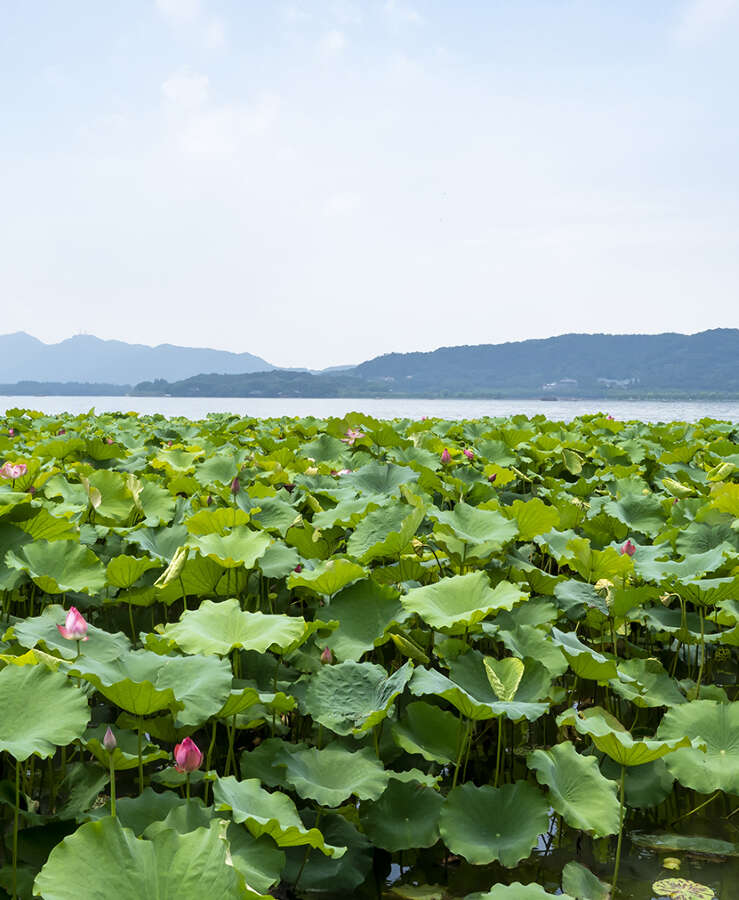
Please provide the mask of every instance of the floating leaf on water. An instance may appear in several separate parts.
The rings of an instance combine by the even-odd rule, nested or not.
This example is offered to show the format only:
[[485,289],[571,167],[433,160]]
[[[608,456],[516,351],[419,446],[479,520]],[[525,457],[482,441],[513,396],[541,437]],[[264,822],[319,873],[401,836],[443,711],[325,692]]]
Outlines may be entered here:
[[657,895],[670,897],[673,900],[710,900],[715,897],[715,893],[712,888],[700,884],[689,880],[677,878],[670,878],[657,881],[653,883],[652,888]]

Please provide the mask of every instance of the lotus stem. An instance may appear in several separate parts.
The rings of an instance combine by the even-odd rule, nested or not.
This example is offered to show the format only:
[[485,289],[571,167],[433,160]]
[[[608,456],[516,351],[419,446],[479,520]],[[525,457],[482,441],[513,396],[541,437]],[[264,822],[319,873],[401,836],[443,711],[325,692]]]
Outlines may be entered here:
[[111,816],[115,818],[117,814],[116,811],[116,793],[115,770],[112,751],[108,753],[110,785]]
[[138,773],[140,794],[142,794],[144,789],[143,760],[142,753],[142,736],[143,722],[140,715],[138,718]]
[[12,855],[12,899],[16,900],[17,896],[17,869],[18,847],[19,805],[20,807],[20,761],[16,759],[15,763],[15,800],[13,830]]
[[[215,744],[216,738],[217,720],[214,718],[212,726],[211,738],[206,757],[206,771],[210,771],[212,762],[212,756]],[[208,805],[209,782],[206,779],[204,786],[204,805]]]
[[132,642],[135,646],[136,640],[136,636],[133,618],[133,614],[132,610],[133,604],[128,602],[129,626],[130,626],[131,638]]
[[501,716],[498,720],[497,749],[496,760],[495,781],[494,785],[497,789],[499,782],[501,765],[502,749],[503,720]]
[[621,770],[619,796],[620,807],[619,824],[619,830],[612,883],[613,892],[615,896],[619,871],[622,844],[623,828],[625,813],[624,794],[625,772],[626,767],[622,763]]
[[186,772],[186,800],[189,801],[190,799],[190,791],[191,787],[190,772]]
[[465,729],[461,741],[456,762],[454,774],[452,788],[456,787],[458,777],[468,738],[470,731],[471,722],[468,718],[465,722]]
[[696,690],[696,699],[700,699],[700,692],[703,675],[705,659],[704,623],[703,607],[700,604],[698,607],[700,623],[700,651],[701,655]]
[[671,821],[671,825],[688,817],[708,805],[722,793],[721,790],[718,790],[706,800],[686,813]]

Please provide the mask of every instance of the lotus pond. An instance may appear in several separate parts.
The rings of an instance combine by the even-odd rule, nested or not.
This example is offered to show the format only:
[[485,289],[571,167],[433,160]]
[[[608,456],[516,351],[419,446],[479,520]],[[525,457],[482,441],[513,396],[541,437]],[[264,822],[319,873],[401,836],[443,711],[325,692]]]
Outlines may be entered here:
[[202,421],[118,413],[53,416],[16,408],[0,419],[0,823],[0,896],[54,900],[229,897],[512,900],[668,897],[737,900],[739,880],[739,426],[715,420],[647,425],[593,414],[565,424],[540,417],[451,421],[378,420],[356,413],[337,419],[253,419],[214,414]]

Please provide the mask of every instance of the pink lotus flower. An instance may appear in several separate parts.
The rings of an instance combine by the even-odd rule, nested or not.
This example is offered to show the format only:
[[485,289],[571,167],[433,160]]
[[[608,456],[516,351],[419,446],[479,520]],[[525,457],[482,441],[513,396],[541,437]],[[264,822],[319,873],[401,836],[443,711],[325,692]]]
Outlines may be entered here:
[[87,641],[88,624],[76,607],[72,606],[68,612],[66,618],[64,625],[57,625],[58,631],[65,639],[81,641]]
[[167,446],[170,447],[174,444],[173,443],[170,439],[167,443]]
[[60,428],[57,433],[57,435],[62,435],[66,434],[66,429],[64,428]]
[[322,664],[331,664],[333,661],[333,655],[331,650],[329,647],[325,647],[321,654],[320,660]]
[[235,476],[231,483],[230,489],[231,493],[235,495],[239,493],[241,489],[241,485],[238,476]]
[[102,740],[102,744],[105,750],[110,753],[117,747],[117,741],[109,725]]
[[113,438],[108,437],[107,439],[106,437],[106,442],[108,445],[112,445],[114,442]]
[[202,761],[202,754],[198,747],[190,737],[186,737],[181,743],[175,745],[174,751],[175,767],[178,772],[190,773],[198,769]]
[[627,539],[627,541],[621,546],[620,551],[622,555],[626,554],[630,557],[633,557],[636,551],[636,547],[631,539]]
[[610,413],[607,417],[607,420],[611,420],[612,422],[614,419],[612,415],[611,417]]
[[5,478],[15,480],[24,476],[27,472],[27,465],[23,463],[14,463],[6,462],[0,469],[0,475]]
[[464,455],[470,460],[474,460],[474,452],[473,450],[469,448],[465,448],[463,451]]
[[445,465],[451,462],[451,455],[446,447],[444,449],[440,457],[441,463]]
[[15,429],[11,427],[10,429],[9,427],[8,435],[11,437],[15,435]]
[[345,444],[346,442],[349,446],[353,446],[356,440],[358,440],[366,436],[365,433],[358,429],[348,428],[346,432],[346,436],[341,439]]

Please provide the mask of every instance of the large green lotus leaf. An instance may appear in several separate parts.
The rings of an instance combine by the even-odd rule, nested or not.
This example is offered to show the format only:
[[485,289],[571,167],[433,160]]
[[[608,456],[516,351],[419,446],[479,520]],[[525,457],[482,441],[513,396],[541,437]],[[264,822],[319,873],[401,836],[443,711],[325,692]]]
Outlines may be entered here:
[[43,508],[36,510],[28,508],[28,517],[19,515],[20,510],[8,516],[5,520],[35,540],[46,540],[50,541],[63,540],[79,541],[79,529],[67,519],[51,515],[47,509]]
[[[533,659],[520,660],[512,658],[510,663],[484,656],[476,650],[471,650],[449,661],[449,672],[452,680],[478,699],[492,704],[494,709],[504,711],[511,702],[537,703],[546,699],[551,691],[551,678],[545,667]],[[494,669],[498,669],[496,675],[491,678]],[[518,667],[523,664],[522,670]]]
[[725,542],[734,543],[736,547],[737,536],[729,524],[724,523],[715,525],[695,522],[682,529],[675,542],[676,551],[683,557],[712,550]]
[[94,553],[89,548],[66,541],[37,541],[25,545],[16,552],[8,551],[5,558],[5,564],[11,568],[26,572],[41,590],[49,594],[58,594],[70,591],[95,594],[102,590],[106,581],[105,570]]
[[139,650],[122,654],[113,660],[100,661],[83,656],[78,660],[69,664],[71,674],[81,677],[90,683],[102,694],[122,709],[138,716],[146,716],[165,709],[182,709],[183,703],[177,700],[171,685],[160,686],[159,681],[170,659],[146,650]]
[[439,837],[439,818],[444,799],[437,791],[414,783],[405,783],[392,779],[378,800],[367,809],[363,807],[360,816],[362,826],[373,844],[390,852],[434,846]]
[[[103,724],[87,730],[82,738],[82,744],[98,761],[103,766],[107,768],[111,757],[115,770],[126,770],[135,768],[138,764],[138,735],[132,731],[118,728],[113,729],[117,744],[116,748],[110,753],[103,747],[102,742],[108,726]],[[161,759],[169,759],[169,753],[153,743],[146,741],[142,747],[142,760],[145,765]]]
[[374,461],[362,466],[343,478],[346,483],[360,493],[367,495],[377,495],[383,497],[391,497],[402,484],[408,484],[418,480],[418,474],[408,467],[385,463]]
[[563,632],[553,627],[551,632],[553,641],[561,648],[575,674],[582,678],[604,682],[617,678],[618,672],[615,660],[604,656],[582,642],[574,632]]
[[373,849],[368,838],[342,815],[332,814],[322,815],[318,824],[314,811],[306,809],[300,812],[304,824],[309,827],[319,824],[326,841],[336,846],[346,847],[346,851],[340,858],[327,856],[310,848],[306,858],[306,850],[300,847],[287,848],[287,863],[282,873],[282,881],[295,885],[300,871],[300,893],[309,896],[315,892],[322,896],[328,894],[333,897],[350,898],[357,896],[358,890],[372,869]]
[[158,675],[156,685],[159,690],[171,688],[178,702],[183,704],[182,709],[176,714],[175,727],[198,727],[220,711],[231,695],[232,681],[232,673],[230,661],[212,656],[197,655],[193,656],[166,657],[166,664]]
[[176,500],[166,488],[154,481],[144,479],[139,490],[134,492],[136,504],[144,512],[144,522],[148,525],[156,526],[166,524],[172,520],[176,504]]
[[[644,765],[628,767],[625,772],[624,786],[625,794],[625,802],[628,807],[643,809],[649,809],[659,805],[671,794],[675,778],[669,771],[665,761],[671,757],[669,755]],[[608,778],[616,782],[620,779],[621,769],[619,765],[606,756],[601,760],[601,771]]]
[[714,606],[720,602],[729,598],[739,597],[739,578],[736,577],[701,579],[681,579],[678,591],[682,598],[689,601],[695,605]]
[[107,818],[100,821],[85,824],[55,847],[35,881],[34,891],[46,900],[80,900],[82,890],[86,900],[159,900],[176,897],[191,898],[207,896],[236,898],[250,896],[236,870],[228,864],[228,844],[221,836],[220,822],[182,835],[171,829],[163,831],[150,840],[139,839],[128,829],[123,828],[115,818]]
[[34,753],[43,758],[51,756],[58,746],[65,746],[78,738],[84,733],[90,715],[85,694],[74,686],[65,676],[42,665],[7,666],[0,671],[0,748],[22,762]]
[[215,454],[195,467],[195,477],[201,486],[206,488],[217,483],[225,485],[230,484],[238,472],[243,462],[243,455],[235,456],[228,452]]
[[379,508],[371,512],[360,522],[347,543],[347,553],[357,559],[360,563],[365,564],[375,559],[388,557],[397,558],[406,548],[413,538],[425,515],[425,507],[421,505],[413,506],[397,502]]
[[706,794],[719,790],[739,795],[739,701],[725,703],[709,700],[696,700],[668,710],[657,729],[657,737],[667,740],[675,740],[678,735],[686,735],[705,744],[706,752],[690,747],[681,748],[665,760],[669,770],[683,786]]
[[332,744],[324,749],[313,748],[299,750],[286,754],[286,778],[301,798],[314,800],[320,805],[326,807],[337,807],[352,796],[365,800],[375,800],[386,788],[389,776],[372,750],[368,747],[353,753],[339,744]]
[[546,504],[541,498],[536,497],[527,501],[515,500],[510,507],[505,508],[505,513],[513,516],[518,526],[518,541],[530,541],[535,537],[548,532],[560,524],[560,514],[556,507]]
[[611,689],[622,698],[629,700],[639,707],[672,707],[686,702],[686,697],[679,689],[676,682],[667,672],[659,661],[654,658],[628,660],[618,665],[618,678],[609,682]]
[[[63,638],[56,627],[65,623],[66,611],[59,605],[53,604],[46,607],[41,615],[17,621],[5,634],[5,640],[15,638],[22,647],[31,648],[40,647],[57,654],[64,659],[73,660],[77,655],[77,641]],[[113,660],[130,650],[130,640],[121,632],[112,633],[88,623],[88,641],[80,643],[80,649],[84,657],[104,661]]]
[[429,518],[436,521],[441,528],[441,533],[451,533],[465,544],[473,547],[484,544],[491,551],[500,549],[518,535],[518,525],[496,510],[483,510],[460,501],[455,506],[453,510],[443,511],[433,508],[429,513]]
[[186,473],[194,471],[195,467],[195,461],[204,455],[200,452],[190,452],[177,448],[160,450],[157,455],[150,459],[149,463],[153,468],[160,469],[170,469],[175,472]]
[[610,900],[610,885],[603,884],[588,868],[573,860],[565,865],[562,872],[562,890],[576,900]]
[[465,900],[542,900],[542,898],[551,898],[556,896],[557,900],[575,900],[568,894],[562,893],[555,895],[549,893],[542,887],[535,883],[524,885],[519,882],[513,882],[509,885],[497,884],[487,892],[478,892],[466,895]]
[[690,554],[680,561],[674,561],[670,559],[658,558],[667,556],[671,550],[670,546],[658,545],[652,548],[650,553],[647,548],[639,546],[633,558],[634,570],[641,579],[658,583],[681,579],[688,581],[701,578],[716,571],[722,567],[727,559],[734,551],[730,544],[724,543],[704,553]]
[[460,719],[452,713],[422,701],[408,703],[403,712],[399,721],[392,726],[393,739],[402,749],[411,754],[419,754],[429,761],[447,764],[456,759],[460,747],[461,727]]
[[293,572],[287,580],[287,586],[290,590],[300,587],[305,587],[323,596],[332,596],[353,582],[366,577],[367,571],[361,566],[351,560],[338,558],[319,563],[313,570],[305,569],[299,573]]
[[262,531],[253,531],[246,525],[234,527],[228,534],[222,535],[213,533],[200,536],[191,536],[187,542],[188,546],[195,547],[204,555],[216,560],[219,564],[227,568],[243,567],[250,569],[254,567],[257,561],[264,553],[272,541],[269,535]]
[[230,599],[217,602],[206,600],[196,609],[184,611],[179,621],[157,629],[170,644],[178,646],[184,653],[227,656],[233,649],[255,650],[261,654],[270,649],[280,652],[286,652],[296,647],[310,636],[319,627],[326,628],[331,626],[320,621],[308,623],[299,616],[275,615],[242,611],[238,600]]
[[739,857],[739,844],[724,840],[697,835],[669,834],[647,834],[635,832],[630,837],[634,844],[651,849],[661,851],[681,851],[708,856],[729,857]]
[[[479,720],[491,719],[497,715],[489,698],[481,701],[449,678],[437,670],[429,669],[420,666],[415,670],[409,686],[410,692],[416,696],[422,696],[433,695],[446,700],[458,709],[460,713],[468,719]],[[546,706],[542,704],[541,714],[546,710]],[[522,709],[520,718],[526,713]],[[488,685],[488,692],[492,690]]]
[[687,736],[668,740],[658,739],[635,740],[619,721],[605,710],[599,707],[592,707],[583,711],[568,709],[557,717],[557,725],[573,725],[579,733],[590,736],[596,747],[620,765],[629,766],[644,765],[681,748],[693,746]]
[[554,595],[559,606],[571,620],[578,621],[583,618],[587,611],[596,610],[607,617],[609,613],[608,606],[603,598],[591,584],[575,580],[568,579],[557,584],[554,588]]
[[123,474],[111,470],[99,469],[90,473],[87,480],[92,490],[99,492],[99,503],[94,503],[96,519],[103,518],[115,524],[123,524],[128,521],[135,508],[134,499],[126,478]]
[[580,756],[570,741],[555,745],[548,751],[538,749],[531,752],[527,759],[528,766],[535,771],[538,782],[549,787],[548,799],[555,811],[559,813],[571,827],[582,830],[599,837],[617,833],[619,829],[620,809],[615,783],[604,777],[600,772],[596,758],[592,756]]
[[183,525],[176,525],[168,527],[154,528],[143,527],[126,533],[126,540],[138,546],[152,558],[161,560],[165,565],[171,562],[174,555],[180,547],[184,545],[188,537],[187,528]]
[[340,440],[327,434],[321,434],[314,440],[308,443],[303,444],[299,451],[301,455],[319,463],[324,462],[333,462],[342,461],[346,455],[348,458],[348,447]]
[[516,657],[506,657],[499,659],[492,657],[485,657],[483,662],[490,685],[499,699],[506,702],[511,702],[515,697],[524,673],[524,664],[522,660]]
[[244,827],[231,822],[227,831],[232,866],[243,876],[246,883],[255,890],[265,894],[278,881],[285,864],[285,853],[276,846],[274,840],[267,835],[256,838]]
[[506,581],[500,582],[493,590],[485,571],[478,571],[470,574],[452,576],[430,585],[412,589],[400,599],[407,613],[415,613],[433,628],[462,630],[481,621],[498,610],[509,610],[517,603],[529,596],[516,586]]
[[274,532],[283,538],[291,525],[301,522],[301,515],[293,506],[278,497],[266,497],[257,499],[258,508],[252,510],[252,521],[265,531]]
[[541,629],[531,625],[505,625],[501,624],[496,636],[512,654],[522,659],[528,657],[537,660],[545,666],[553,678],[560,676],[567,670],[568,664],[560,647],[555,644]]
[[380,585],[373,579],[364,579],[348,587],[332,598],[328,611],[332,620],[338,621],[339,627],[321,644],[330,648],[339,661],[350,660],[358,661],[363,654],[388,640],[390,629],[405,622],[408,617],[400,602],[398,592],[393,588]]
[[508,869],[514,867],[522,860],[528,857],[537,843],[539,835],[547,831],[549,824],[549,806],[541,792],[529,783],[519,781],[496,789],[488,785],[480,787],[467,783],[450,791],[441,810],[440,825],[441,836],[448,848],[474,865],[485,865],[497,860]]
[[593,549],[587,539],[576,537],[567,543],[564,559],[568,566],[578,572],[585,581],[593,584],[602,579],[607,579],[613,581],[623,578],[632,570],[632,561],[628,554],[621,554],[611,546],[602,551]]
[[343,499],[334,507],[317,513],[312,520],[313,527],[320,530],[332,528],[336,525],[355,527],[370,509],[378,508],[384,498],[370,495],[356,498]]
[[128,589],[148,570],[160,567],[160,563],[148,557],[135,557],[127,555],[119,555],[110,560],[106,568],[106,576],[108,584],[119,589]]
[[651,494],[628,493],[620,499],[607,501],[603,506],[603,510],[611,516],[625,524],[634,532],[644,534],[651,538],[656,537],[665,526],[665,517],[661,503],[658,498]]
[[217,811],[230,810],[234,821],[238,824],[244,823],[251,834],[257,838],[264,834],[270,835],[280,847],[307,845],[320,850],[329,856],[343,856],[344,848],[326,844],[322,834],[317,828],[305,828],[292,801],[288,796],[277,791],[270,793],[262,788],[258,779],[246,779],[240,782],[233,776],[217,779],[214,788],[214,803]]
[[338,734],[360,734],[372,728],[387,716],[396,697],[403,691],[413,672],[413,664],[409,661],[390,676],[380,665],[347,661],[337,665],[324,666],[311,677],[305,694],[304,705],[306,711],[316,721]]
[[237,507],[222,507],[214,509],[202,509],[185,520],[185,525],[189,534],[197,536],[212,534],[224,535],[235,526],[245,525],[250,519],[249,513]]
[[296,549],[288,546],[281,541],[275,540],[267,549],[258,562],[259,568],[267,578],[282,578],[290,574],[300,562],[300,557]]

